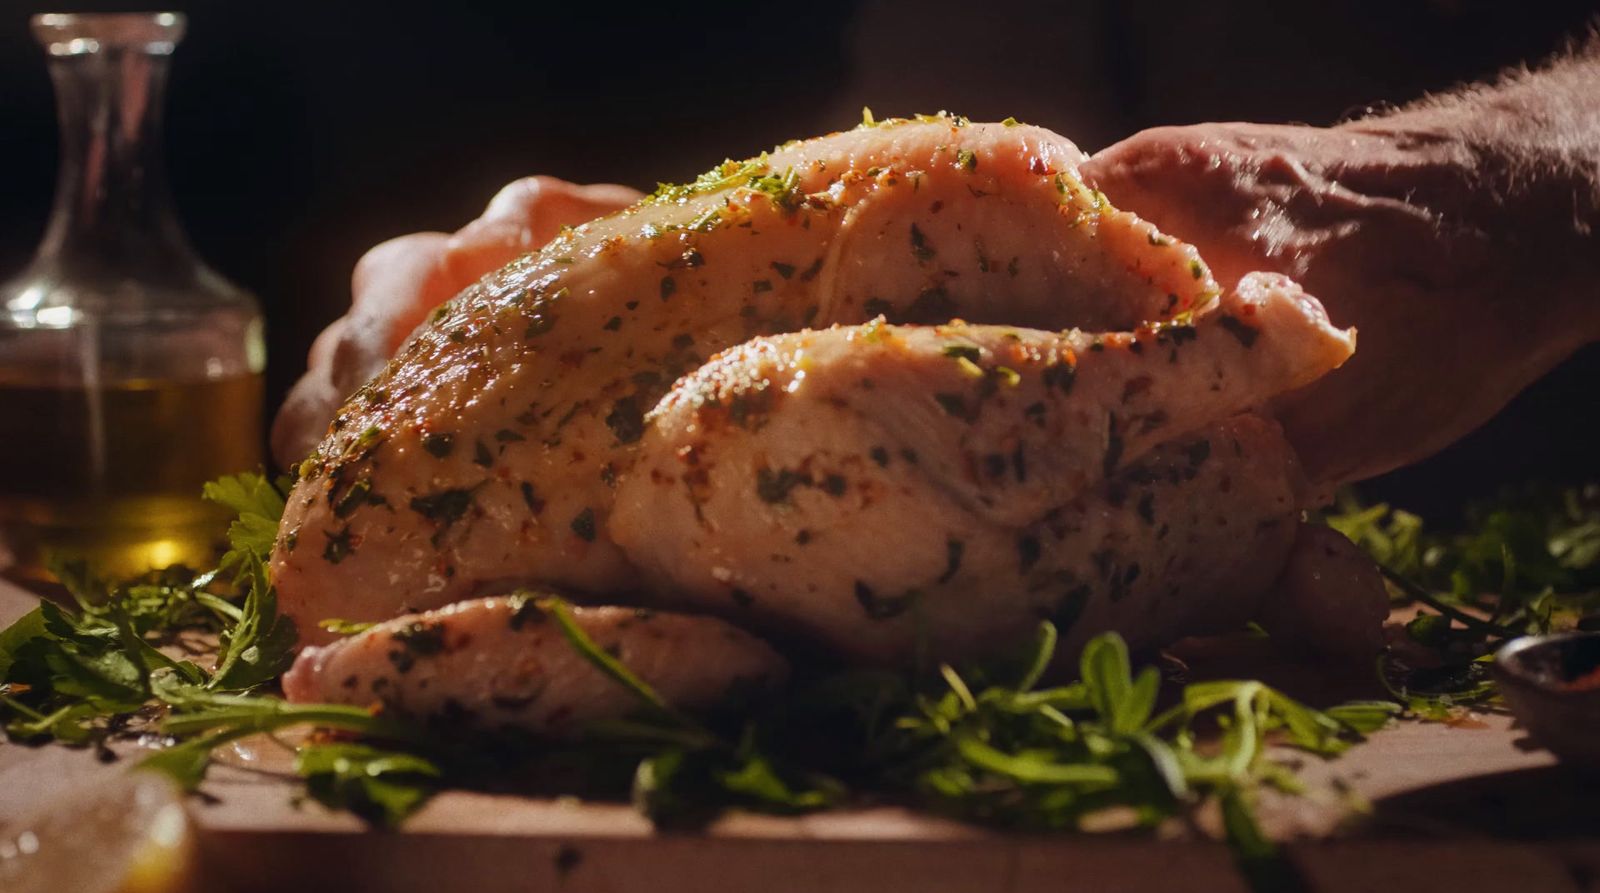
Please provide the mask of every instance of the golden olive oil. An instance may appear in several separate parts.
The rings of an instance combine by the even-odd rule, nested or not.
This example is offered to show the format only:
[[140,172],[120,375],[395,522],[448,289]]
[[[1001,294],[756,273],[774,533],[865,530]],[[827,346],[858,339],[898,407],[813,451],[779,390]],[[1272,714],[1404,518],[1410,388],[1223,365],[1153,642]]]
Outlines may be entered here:
[[262,464],[262,381],[259,373],[201,381],[132,380],[95,388],[29,384],[0,380],[0,545],[11,554],[10,573],[48,580],[45,564],[51,554],[88,559],[99,574],[121,576],[178,563],[201,567],[213,560],[226,523],[226,512],[200,499],[202,484],[221,475],[256,469]]

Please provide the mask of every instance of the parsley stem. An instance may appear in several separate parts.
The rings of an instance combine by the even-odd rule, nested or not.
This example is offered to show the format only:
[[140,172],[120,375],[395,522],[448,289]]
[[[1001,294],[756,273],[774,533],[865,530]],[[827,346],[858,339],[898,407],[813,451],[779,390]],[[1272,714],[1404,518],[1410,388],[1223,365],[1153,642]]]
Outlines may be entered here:
[[236,623],[243,619],[243,611],[237,606],[221,598],[206,592],[195,592],[195,600],[220,616],[230,620]]
[[[26,705],[9,696],[0,696],[0,702],[35,722],[39,722],[46,719],[45,715],[33,710]],[[69,708],[63,708],[52,715],[59,716]]]
[[1058,640],[1058,635],[1055,625],[1047,621],[1042,621],[1038,629],[1035,648],[1031,662],[1017,685],[1017,691],[1028,692],[1034,688],[1047,670],[1054,656]]
[[712,739],[717,738],[697,722],[671,706],[651,687],[620,661],[599,647],[579,624],[572,614],[568,603],[561,599],[551,597],[547,607],[562,634],[578,654],[601,672],[638,698],[646,707],[684,730]]
[[1379,568],[1384,577],[1401,589],[1406,595],[1434,609],[1444,616],[1461,623],[1468,628],[1503,638],[1513,638],[1517,636],[1516,632],[1472,616],[1439,600],[1429,591],[1380,564]]
[[426,739],[413,728],[375,716],[361,708],[332,704],[292,704],[272,698],[250,698],[257,703],[242,703],[194,712],[170,715],[162,722],[162,730],[168,734],[181,737],[213,729],[229,729],[246,734],[253,732],[270,732],[301,724],[352,732],[387,740],[426,744]]

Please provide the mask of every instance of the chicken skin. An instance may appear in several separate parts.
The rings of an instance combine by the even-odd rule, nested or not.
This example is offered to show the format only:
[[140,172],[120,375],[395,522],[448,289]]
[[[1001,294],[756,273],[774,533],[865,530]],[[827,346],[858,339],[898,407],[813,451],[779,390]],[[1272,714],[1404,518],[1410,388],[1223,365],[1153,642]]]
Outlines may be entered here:
[[756,337],[885,316],[894,323],[942,323],[953,319],[1042,328],[1127,329],[1191,310],[1219,292],[1195,252],[1082,188],[1072,170],[1083,157],[1071,143],[1042,129],[934,120],[859,130],[793,145],[749,164],[728,164],[700,182],[579,228],[480,282],[445,306],[338,415],[329,436],[302,468],[272,567],[285,609],[296,616],[375,620],[458,601],[505,582],[541,582],[595,595],[628,591],[642,582],[608,531],[614,485],[630,466],[648,412],[676,381],[719,351]]
[[[1167,512],[1182,503],[1141,491],[1118,515],[1146,514],[1142,527],[1122,543],[1080,534],[1040,564],[1019,557],[1023,537],[1039,542],[1037,524],[1176,436],[1197,455],[1213,451],[1211,440],[1186,436],[1319,376],[1351,354],[1350,339],[1286,279],[1252,278],[1193,324],[1098,335],[981,326],[898,327],[875,324],[757,339],[728,353],[682,381],[654,413],[641,458],[619,488],[611,533],[668,600],[710,610],[761,603],[769,628],[802,623],[810,636],[859,660],[904,661],[926,639],[942,653],[965,654],[1003,642],[1038,619],[1040,604],[1017,595],[1050,578],[1067,592],[1086,582],[1158,570],[1170,558],[1152,535],[1163,526],[1178,528],[1177,546],[1205,535]],[[1294,515],[1302,505],[1278,432],[1249,416],[1231,425],[1232,452],[1202,467],[1236,479],[1281,482],[1271,495],[1221,485],[1222,478],[1186,481],[1182,488],[1226,505],[1221,528],[1261,512]],[[1126,624],[1136,642],[1160,640],[1160,631],[1217,612],[1204,589],[1164,610],[1166,624]],[[1160,571],[1151,580],[1194,586],[1180,575]]]
[[[777,678],[782,661],[696,652],[690,635],[721,636],[727,623],[848,660],[896,664],[920,646],[955,660],[998,647],[1045,616],[1057,619],[1069,645],[1112,627],[1142,645],[1253,618],[1292,550],[1307,488],[1279,428],[1256,409],[1343,363],[1355,346],[1291,280],[1253,273],[1225,292],[1195,252],[1084,187],[1075,175],[1082,153],[1045,129],[942,117],[890,122],[784,146],[749,162],[727,162],[686,187],[665,187],[629,210],[577,227],[447,302],[335,418],[329,435],[300,469],[272,560],[281,605],[313,645],[323,617],[392,622],[300,657],[289,695],[415,705],[483,700],[485,667],[516,666],[539,648],[516,635],[473,636],[451,668],[419,677],[386,671],[395,633],[441,609],[494,618],[507,610],[491,596],[529,585],[554,587],[583,602],[648,606],[686,635],[640,641],[638,660],[726,663],[725,673],[687,674],[671,699],[698,705],[746,675]],[[550,718],[538,711],[498,715],[495,721],[548,730]]]

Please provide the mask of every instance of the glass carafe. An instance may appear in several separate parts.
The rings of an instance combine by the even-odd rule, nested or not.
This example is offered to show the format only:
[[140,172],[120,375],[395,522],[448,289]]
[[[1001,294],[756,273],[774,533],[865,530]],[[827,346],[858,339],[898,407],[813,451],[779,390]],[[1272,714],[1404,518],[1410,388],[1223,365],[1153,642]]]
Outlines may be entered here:
[[201,485],[216,476],[256,468],[262,461],[261,401],[264,352],[261,315],[256,301],[198,259],[177,220],[161,160],[161,107],[168,60],[185,29],[181,14],[40,15],[32,19],[33,33],[45,50],[57,97],[61,158],[54,204],[43,241],[29,267],[0,288],[0,563],[11,574],[45,579],[48,556],[83,557],[102,573],[127,574],[175,563],[206,563],[224,525],[216,510],[200,500]]

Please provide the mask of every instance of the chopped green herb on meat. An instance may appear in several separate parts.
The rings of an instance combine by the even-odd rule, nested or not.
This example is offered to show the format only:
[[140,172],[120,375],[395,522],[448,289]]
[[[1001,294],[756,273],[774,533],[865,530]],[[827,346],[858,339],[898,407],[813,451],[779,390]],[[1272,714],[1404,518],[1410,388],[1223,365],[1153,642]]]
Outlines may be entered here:
[[912,224],[909,229],[912,255],[920,262],[925,263],[933,259],[936,254],[935,250],[928,244],[925,236],[921,230],[916,224]]
[[587,542],[594,542],[597,536],[596,520],[592,509],[586,507],[571,521],[570,528],[575,535]]
[[449,433],[433,433],[425,435],[422,439],[422,445],[427,452],[437,458],[444,458],[450,455],[453,448],[454,436]]
[[449,529],[462,518],[473,504],[473,493],[472,489],[452,488],[413,498],[409,504],[410,508],[430,521],[436,529],[431,540],[434,546],[438,546]]

